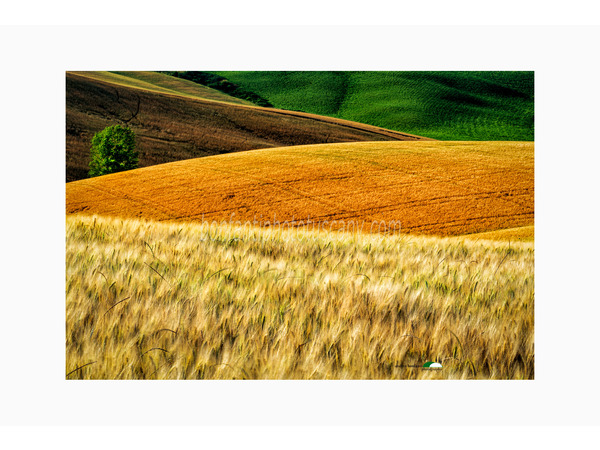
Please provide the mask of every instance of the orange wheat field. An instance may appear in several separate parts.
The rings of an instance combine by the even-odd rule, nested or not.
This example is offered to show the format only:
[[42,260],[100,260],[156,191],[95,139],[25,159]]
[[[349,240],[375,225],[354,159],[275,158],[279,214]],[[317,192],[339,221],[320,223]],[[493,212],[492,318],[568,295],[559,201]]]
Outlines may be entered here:
[[529,240],[533,238],[534,208],[534,142],[457,142],[424,141],[420,142],[380,142],[327,144],[274,148],[213,156],[165,164],[68,183],[66,187],[66,214],[77,213],[168,221],[236,221],[267,225],[278,222],[296,226],[305,226],[307,221],[332,229],[339,229],[352,220],[364,231],[372,231],[374,223],[395,221],[401,224],[401,232],[445,236],[481,233],[483,237]]

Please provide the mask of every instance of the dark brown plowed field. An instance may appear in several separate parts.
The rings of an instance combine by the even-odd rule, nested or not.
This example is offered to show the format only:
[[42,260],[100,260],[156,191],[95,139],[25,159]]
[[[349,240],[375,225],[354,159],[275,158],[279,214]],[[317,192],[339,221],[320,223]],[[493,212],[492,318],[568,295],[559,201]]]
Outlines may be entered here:
[[144,167],[205,156],[263,148],[338,142],[429,140],[425,138],[344,120],[296,112],[232,104],[224,102],[191,98],[122,85],[67,72],[66,77],[66,180],[71,181],[87,178],[91,137],[107,126],[126,123],[133,129],[137,138],[137,147],[140,153],[140,167]]

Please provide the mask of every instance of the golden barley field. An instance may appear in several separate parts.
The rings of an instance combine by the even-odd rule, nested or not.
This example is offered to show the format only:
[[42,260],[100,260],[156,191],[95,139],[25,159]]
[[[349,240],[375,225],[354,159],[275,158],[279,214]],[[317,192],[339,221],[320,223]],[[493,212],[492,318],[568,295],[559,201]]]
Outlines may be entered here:
[[[472,240],[461,237],[432,237],[402,234],[390,235],[249,227],[80,215],[66,215],[66,379],[79,379],[534,379],[534,248],[531,242]],[[427,361],[440,362],[443,369],[419,369]],[[168,198],[164,198],[157,211],[167,211]],[[468,173],[455,183],[465,183]]]
[[68,183],[66,189],[66,212],[172,221],[229,220],[261,224],[278,222],[323,224],[328,228],[342,227],[350,221],[364,226],[363,231],[369,232],[373,223],[401,223],[401,232],[445,236],[513,230],[502,235],[504,239],[532,239],[534,216],[534,144],[530,142],[375,142],[313,145],[259,150],[200,158],[160,165]]

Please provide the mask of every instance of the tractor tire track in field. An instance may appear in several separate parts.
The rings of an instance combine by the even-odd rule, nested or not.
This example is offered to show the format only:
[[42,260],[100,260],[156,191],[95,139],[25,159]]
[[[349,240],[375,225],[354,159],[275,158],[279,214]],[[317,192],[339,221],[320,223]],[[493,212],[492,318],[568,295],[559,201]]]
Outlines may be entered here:
[[[214,171],[223,173],[227,173],[235,175],[242,175],[260,182],[264,185],[269,185],[274,186],[287,191],[300,197],[311,202],[317,203],[332,208],[337,206],[334,203],[326,202],[319,200],[315,197],[303,191],[285,186],[285,183],[282,183],[269,180],[262,177],[251,175],[246,172],[236,171],[229,171],[222,169],[218,169],[213,167],[209,167],[208,169]],[[340,210],[343,212],[350,212],[343,209]]]
[[[412,171],[393,166],[386,165],[377,161],[368,161],[369,164],[381,167],[388,171],[410,175],[428,180],[429,181],[438,181],[452,184],[458,187],[469,189],[471,194],[476,194],[477,192],[472,190],[469,186],[465,186],[459,183],[461,181],[471,180],[474,174],[457,179],[438,175],[429,175],[429,174],[417,171]],[[513,199],[501,198],[501,200],[515,203],[519,206],[524,207],[526,206]],[[506,169],[501,169],[496,172],[485,172],[487,176],[491,175],[504,173]],[[355,158],[354,161],[362,161],[359,159]],[[413,183],[408,183],[406,184],[410,185]],[[347,159],[351,161],[351,158]]]
[[[90,184],[90,187],[106,194],[108,194],[116,199],[120,198],[136,203],[142,204],[168,217],[161,220],[178,219],[176,211],[171,210],[167,212],[160,207],[165,208],[165,205],[159,205],[158,203],[145,200],[141,198],[137,198],[129,193],[125,193],[118,190],[114,188],[110,188],[101,187],[96,184]],[[167,207],[168,211],[170,209]]]
[[[355,215],[355,211],[342,208],[339,203],[327,202],[322,200],[318,197],[309,194],[298,189],[291,188],[285,185],[287,183],[281,182],[277,182],[261,177],[251,175],[246,172],[238,171],[230,171],[229,174],[242,175],[260,182],[264,185],[268,185],[275,186],[296,195],[305,200],[316,203],[329,208],[333,208],[338,210],[337,214],[348,214],[349,217]],[[223,169],[217,169],[213,167],[209,167],[209,170],[218,171],[225,173],[227,173],[227,171]],[[366,222],[373,222],[373,219],[370,215],[363,218]],[[303,220],[301,217],[296,220]]]
[[[422,172],[403,169],[397,167],[384,164],[378,161],[370,160],[368,164],[380,167],[387,171],[395,173],[401,173],[407,175],[411,175],[422,180],[415,182],[409,182],[402,184],[395,184],[394,188],[405,186],[410,186],[414,187],[429,182],[438,182],[450,184],[468,192],[454,196],[438,197],[439,199],[446,198],[469,198],[473,201],[486,198],[496,198],[501,201],[508,202],[515,204],[522,208],[527,208],[526,204],[522,203],[513,197],[507,198],[501,194],[509,194],[513,192],[522,190],[524,189],[515,189],[499,191],[493,191],[485,192],[491,195],[488,197],[481,197],[481,193],[468,186],[461,184],[460,181],[467,181],[472,179],[476,172],[462,178],[456,179],[438,175],[431,175]],[[395,203],[398,205],[406,205],[419,203],[424,204],[428,203],[428,199],[421,199],[412,201]],[[378,208],[377,207],[372,209],[356,210],[356,212],[367,212],[371,213],[376,212],[385,211],[386,207]],[[496,171],[483,171],[487,176],[506,173],[506,169],[499,169]],[[348,158],[344,160],[362,161],[361,159],[355,158]],[[391,211],[395,210],[392,205],[388,205],[392,207],[386,211]],[[527,192],[531,188],[525,188]],[[496,192],[499,196],[493,196]]]
[[499,192],[493,191],[489,192],[480,192],[476,194],[463,194],[429,198],[398,202],[391,204],[362,209],[357,209],[352,212],[355,213],[361,213],[365,212],[372,213],[378,213],[384,211],[394,211],[399,209],[403,206],[413,205],[417,205],[425,207],[445,203],[450,203],[457,200],[473,200],[473,201],[485,199],[502,199],[498,196],[490,195],[491,194],[499,194]]

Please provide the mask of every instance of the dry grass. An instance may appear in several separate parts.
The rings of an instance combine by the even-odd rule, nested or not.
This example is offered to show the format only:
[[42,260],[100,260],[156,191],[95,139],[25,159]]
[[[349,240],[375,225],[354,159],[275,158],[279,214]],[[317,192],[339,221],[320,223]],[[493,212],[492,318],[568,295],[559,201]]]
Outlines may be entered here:
[[309,219],[318,226],[341,227],[352,221],[369,232],[374,223],[399,223],[403,232],[447,236],[515,229],[501,234],[504,239],[533,237],[534,207],[534,143],[508,142],[379,142],[315,145],[258,150],[171,163],[70,183],[66,187],[67,213],[81,213],[175,221],[226,220],[260,222],[286,221],[306,224]]
[[534,242],[534,224],[529,226],[526,226],[515,228],[504,229],[487,232],[471,234],[464,236],[472,240],[477,240],[481,239],[486,240],[494,240],[498,241],[502,240],[513,241],[519,241]]
[[[432,238],[400,235],[332,234],[294,230],[214,228],[210,230],[197,224],[147,222],[84,216],[67,216],[66,281],[66,373],[68,379],[235,379],[532,379],[534,375],[534,252],[532,243],[473,242],[459,238]],[[442,370],[427,370],[401,366],[420,365],[429,360],[443,363]]]

